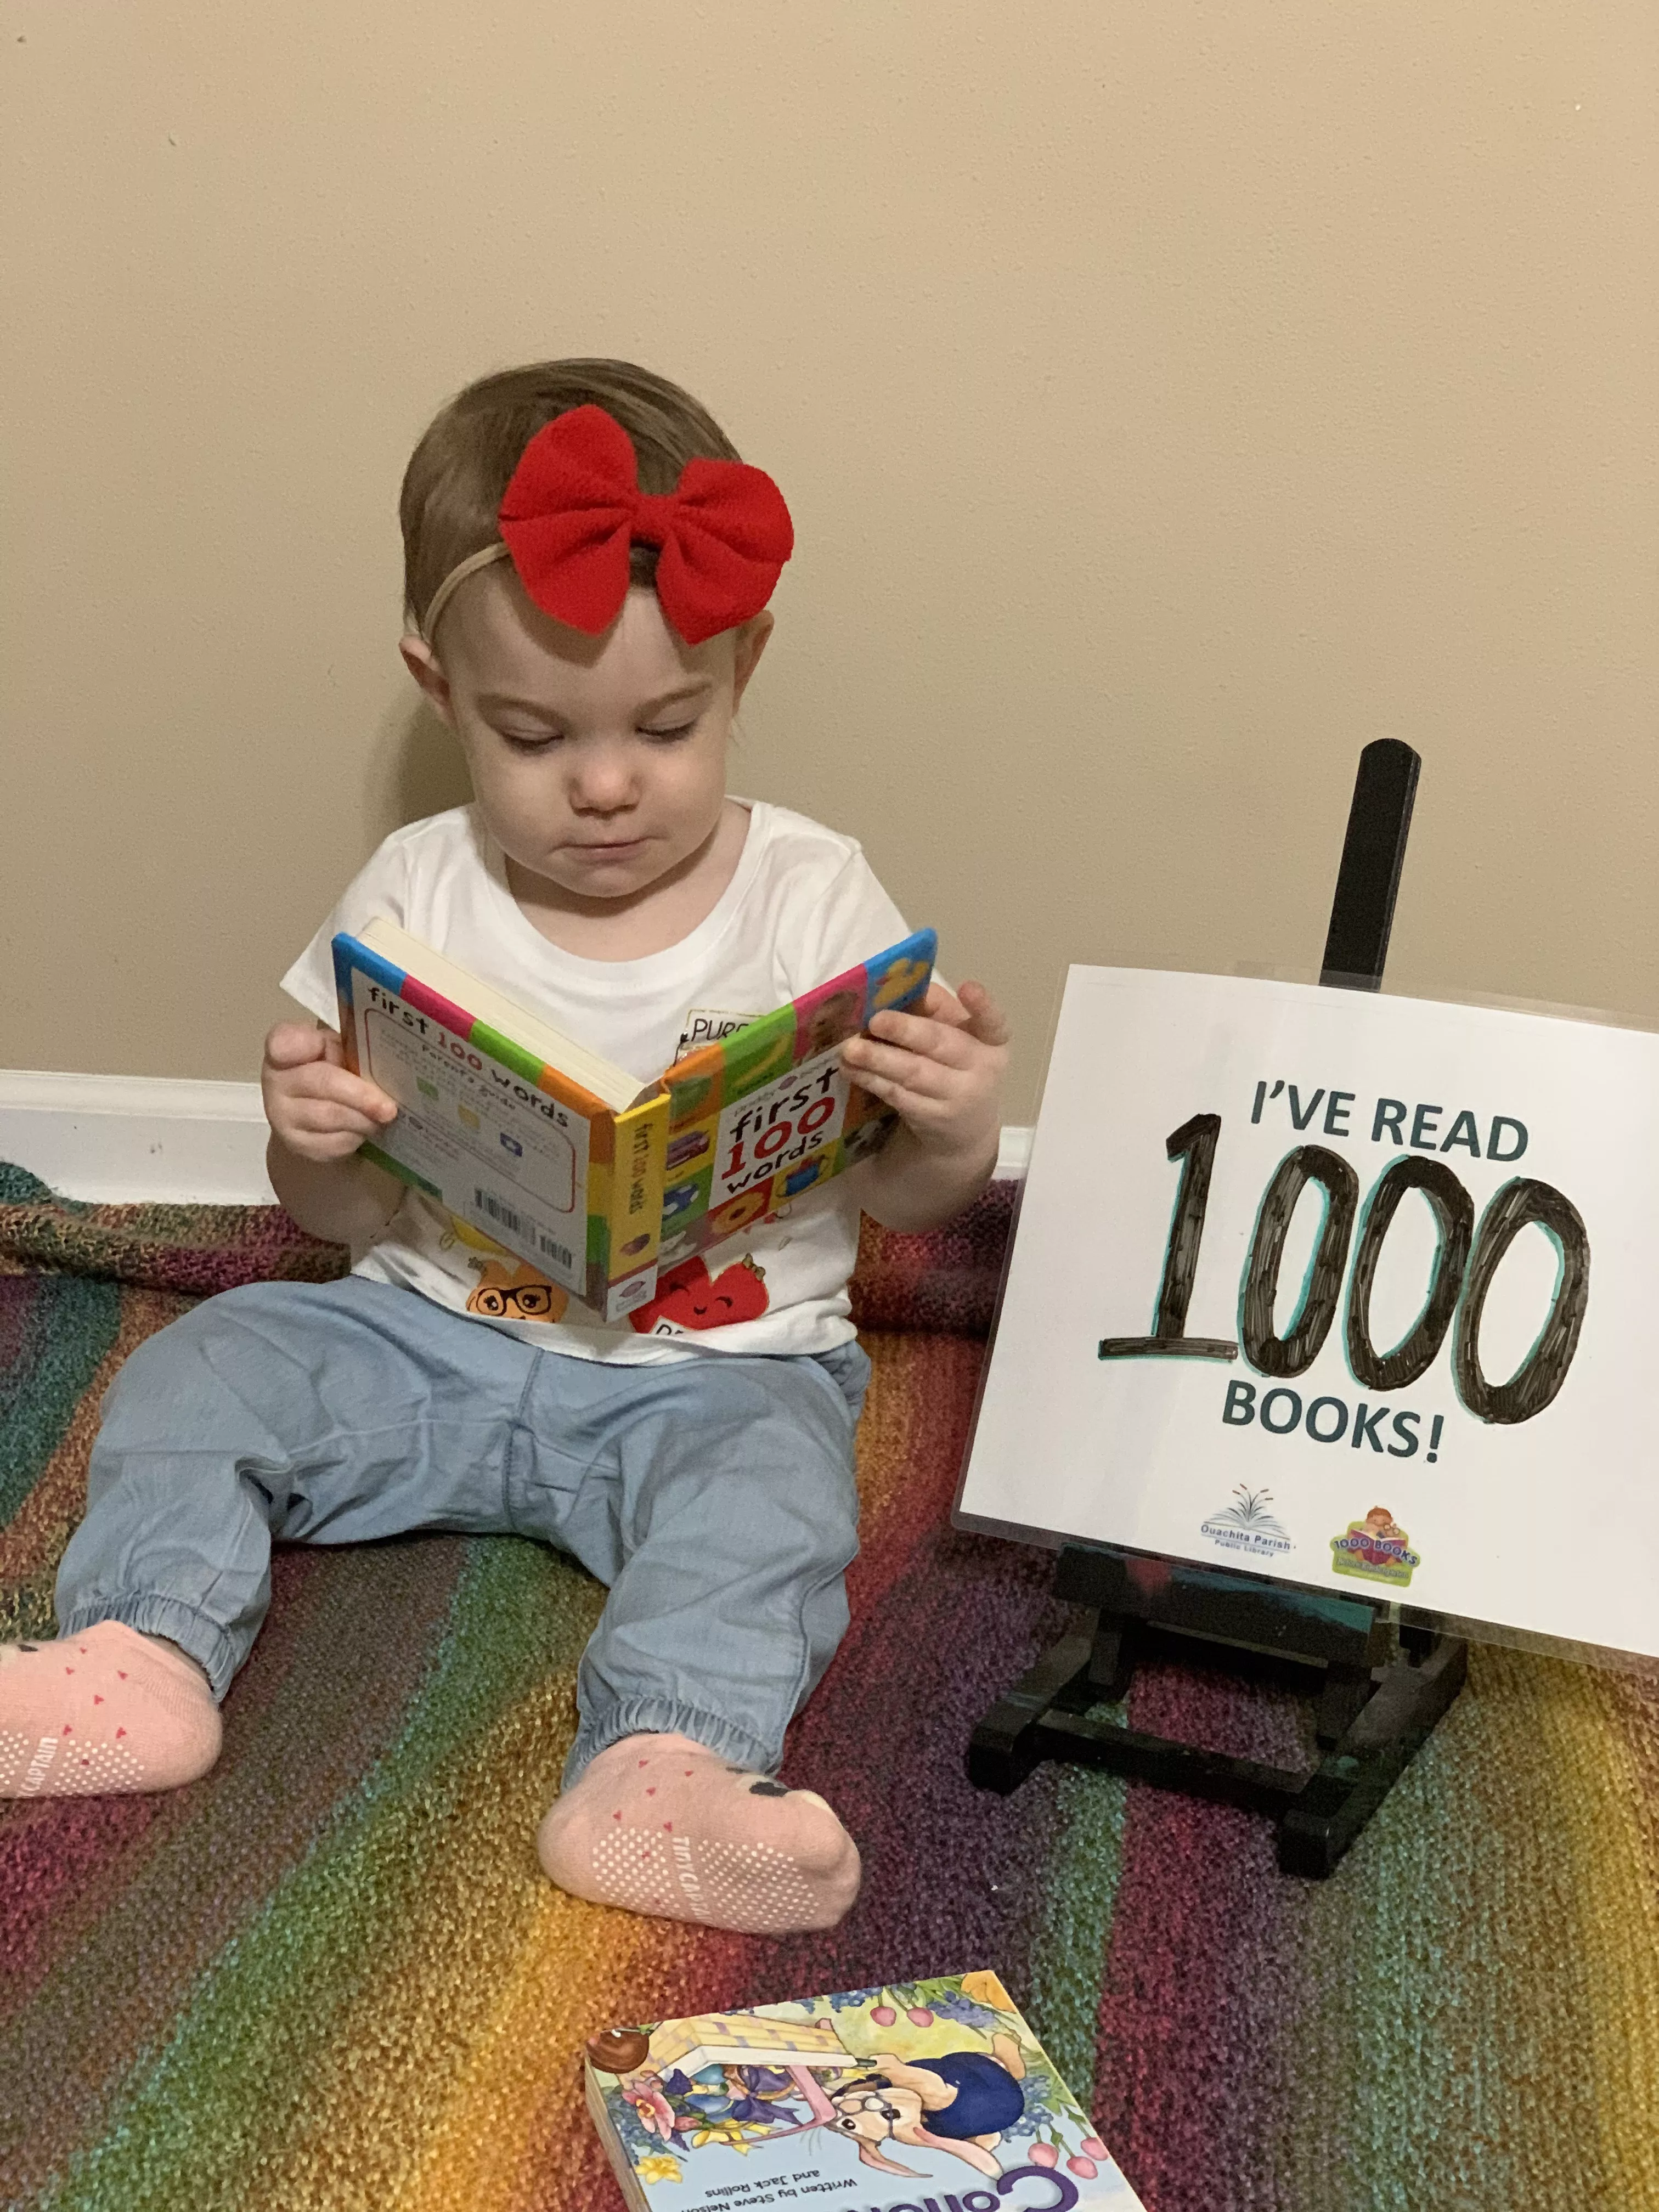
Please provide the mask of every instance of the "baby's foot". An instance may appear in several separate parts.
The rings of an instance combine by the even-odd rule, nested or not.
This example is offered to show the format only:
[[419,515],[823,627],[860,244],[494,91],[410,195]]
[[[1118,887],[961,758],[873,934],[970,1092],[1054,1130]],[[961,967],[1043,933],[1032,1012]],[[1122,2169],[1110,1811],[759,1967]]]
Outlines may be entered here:
[[702,1746],[679,1735],[643,1735],[623,1739],[597,1755],[547,1813],[538,1834],[543,1869],[558,1887],[590,1900],[739,1932],[775,1935],[830,1928],[842,1919],[857,1896],[861,1872],[857,1848],[824,1799],[733,1766]]
[[72,1638],[0,1646],[0,1798],[118,1794],[167,1789],[196,1779],[213,1766],[222,1739],[219,1712],[201,1669],[174,1647],[106,1620]]

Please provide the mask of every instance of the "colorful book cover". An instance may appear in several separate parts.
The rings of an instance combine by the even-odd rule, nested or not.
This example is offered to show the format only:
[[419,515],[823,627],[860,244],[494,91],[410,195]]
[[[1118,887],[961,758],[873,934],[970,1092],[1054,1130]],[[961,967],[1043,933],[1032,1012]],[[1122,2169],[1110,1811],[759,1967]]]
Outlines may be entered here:
[[553,1279],[609,1322],[649,1304],[664,1273],[771,1214],[880,1149],[897,1116],[842,1071],[839,1048],[881,1011],[914,1007],[930,983],[937,936],[927,929],[681,1059],[641,1103],[617,1114],[582,1086],[356,937],[342,933],[332,942],[342,1036],[349,1064],[398,1101],[398,1117],[362,1152]]
[[1140,2203],[994,1972],[982,1972],[606,2031],[586,2045],[586,2101],[632,2212],[757,2212],[760,2207],[821,2203],[849,2212],[1069,2212],[1073,2206],[1135,2209]]
[[669,1103],[660,1264],[665,1270],[754,1224],[879,1149],[897,1119],[893,1110],[850,1080],[839,1064],[839,1048],[884,1009],[908,1010],[926,995],[938,946],[935,933],[924,929],[781,1007],[687,1054],[664,1074]]
[[534,1054],[454,1004],[356,938],[341,933],[332,941],[342,1035],[348,1064],[397,1100],[399,1116],[362,1152],[558,1283],[610,1321],[649,1301],[656,1285],[667,1105],[660,1094],[619,1114]]

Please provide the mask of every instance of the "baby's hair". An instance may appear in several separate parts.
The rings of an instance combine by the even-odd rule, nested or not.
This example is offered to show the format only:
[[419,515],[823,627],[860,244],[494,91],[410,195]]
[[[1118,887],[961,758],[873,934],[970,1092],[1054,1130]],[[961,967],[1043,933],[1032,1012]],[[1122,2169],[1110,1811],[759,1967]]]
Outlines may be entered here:
[[[641,490],[650,496],[672,493],[686,463],[692,459],[741,459],[736,449],[701,403],[665,379],[635,364],[602,358],[544,362],[495,373],[468,386],[441,409],[416,446],[405,471],[398,505],[404,546],[404,617],[412,627],[423,631],[425,613],[440,584],[458,563],[498,540],[497,509],[527,444],[546,423],[579,405],[599,404],[623,427],[634,446]],[[657,548],[636,544],[629,555],[632,580],[641,585],[654,581]]]

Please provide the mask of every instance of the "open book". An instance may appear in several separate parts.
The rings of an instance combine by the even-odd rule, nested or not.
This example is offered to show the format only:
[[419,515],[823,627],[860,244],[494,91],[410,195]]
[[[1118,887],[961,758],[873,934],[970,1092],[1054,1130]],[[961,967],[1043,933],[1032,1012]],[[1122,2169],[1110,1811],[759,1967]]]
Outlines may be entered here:
[[926,929],[680,1060],[647,1084],[601,1057],[386,919],[331,942],[347,1063],[398,1101],[398,1117],[362,1147],[363,1153],[562,1285],[605,1321],[619,1320],[653,1296],[659,1272],[745,1228],[874,1152],[890,1134],[897,1117],[842,1071],[839,1048],[880,1010],[914,1006],[930,981],[937,938]]

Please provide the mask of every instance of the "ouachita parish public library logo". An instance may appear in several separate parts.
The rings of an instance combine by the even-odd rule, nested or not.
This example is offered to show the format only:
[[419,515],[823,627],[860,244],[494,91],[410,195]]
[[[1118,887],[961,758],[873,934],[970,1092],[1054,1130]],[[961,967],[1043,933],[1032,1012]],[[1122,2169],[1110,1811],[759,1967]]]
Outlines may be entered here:
[[1408,1585],[1421,1557],[1408,1547],[1407,1532],[1395,1522],[1388,1509],[1380,1505],[1371,1508],[1363,1521],[1352,1522],[1344,1534],[1332,1540],[1334,1571],[1404,1587]]
[[1206,1518],[1200,1525],[1200,1534],[1223,1549],[1260,1558],[1275,1558],[1291,1551],[1292,1541],[1280,1521],[1267,1510],[1273,1493],[1268,1490],[1252,1491],[1242,1483],[1234,1488],[1234,1504]]

